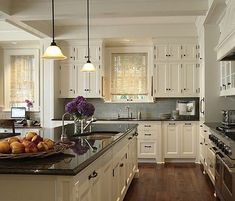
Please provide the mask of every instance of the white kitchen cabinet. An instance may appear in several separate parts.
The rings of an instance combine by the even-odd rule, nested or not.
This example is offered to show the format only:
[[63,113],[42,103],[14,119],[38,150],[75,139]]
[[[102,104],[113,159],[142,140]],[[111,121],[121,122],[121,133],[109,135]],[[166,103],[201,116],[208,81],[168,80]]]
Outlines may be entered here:
[[167,96],[179,96],[179,95],[181,92],[180,86],[181,74],[181,65],[176,63],[159,63],[155,65],[154,72],[154,79],[155,77],[154,86],[154,96],[164,97]]
[[[87,49],[87,45],[66,45],[62,47],[64,53],[67,57],[67,59],[62,62],[77,62],[85,64],[87,60],[87,56],[88,52]],[[102,45],[91,45],[90,48],[90,59],[91,61],[96,63],[100,61],[102,58]]]
[[83,96],[87,98],[100,98],[101,96],[101,71],[100,66],[99,64],[95,64],[96,68],[96,72],[81,72],[81,69],[83,65],[82,63],[76,64],[78,63],[71,63],[67,64],[61,64],[60,67],[60,77],[59,81],[60,85],[59,97],[62,98],[73,98],[77,96]]
[[193,122],[164,122],[163,128],[164,148],[164,157],[167,158],[196,158],[196,144],[197,128],[197,124]]
[[61,64],[59,68],[59,83],[60,87],[59,96],[61,98],[74,98],[76,95],[76,86],[75,82],[76,76],[76,67],[75,65],[67,64]]
[[81,67],[82,69],[83,64],[78,64],[76,74],[77,74],[76,85],[76,93],[77,95],[81,95],[87,98],[100,98],[101,96],[101,80],[100,69],[100,65],[94,63],[94,64],[96,67],[96,71],[94,72],[81,72]]
[[192,97],[199,96],[200,92],[199,73],[200,75],[200,65],[195,63],[186,63],[182,64],[174,63],[157,63],[154,67],[154,96],[159,97]]
[[220,64],[220,96],[228,96],[235,95],[235,62],[233,61],[221,61]]
[[186,122],[182,124],[181,125],[181,143],[180,141],[181,147],[181,154],[180,154],[183,159],[183,157],[188,158],[195,158],[196,156],[196,137],[196,125],[191,124],[193,123],[188,123]]
[[138,128],[138,158],[139,160],[144,159],[154,159],[155,162],[162,162],[161,140],[161,122],[140,122]]
[[168,61],[172,61],[181,59],[181,45],[179,44],[158,44],[154,46],[155,52],[155,58],[157,62]]
[[197,45],[195,44],[182,44],[181,47],[181,59],[184,61],[189,61],[196,60],[198,56],[197,47]]
[[197,45],[195,44],[186,43],[182,44],[167,43],[165,44],[157,44],[154,46],[155,52],[155,56],[156,62],[171,61],[194,61],[196,60],[198,56],[197,49]]
[[187,96],[198,96],[200,92],[199,73],[200,75],[200,66],[199,64],[191,63],[184,63],[183,65],[182,63],[181,86],[181,91],[182,95]]

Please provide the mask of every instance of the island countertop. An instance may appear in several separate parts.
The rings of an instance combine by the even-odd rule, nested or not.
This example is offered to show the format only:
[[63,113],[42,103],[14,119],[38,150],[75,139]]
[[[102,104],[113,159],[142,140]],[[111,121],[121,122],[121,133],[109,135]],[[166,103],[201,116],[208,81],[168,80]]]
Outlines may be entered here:
[[[91,146],[95,148],[95,151],[85,142],[83,138],[78,138],[70,137],[70,140],[75,142],[75,145],[68,149],[63,153],[43,158],[9,159],[0,159],[0,174],[16,174],[51,175],[57,175],[72,176],[77,174],[94,161],[112,147],[116,143],[127,135],[131,133],[135,133],[138,124],[96,124],[92,126],[92,132],[111,132],[116,133],[115,135],[104,137],[106,138],[87,139]],[[55,141],[59,141],[62,128],[60,126],[55,128],[44,128],[43,132],[53,136]],[[65,127],[69,136],[73,134],[73,124],[69,124]]]

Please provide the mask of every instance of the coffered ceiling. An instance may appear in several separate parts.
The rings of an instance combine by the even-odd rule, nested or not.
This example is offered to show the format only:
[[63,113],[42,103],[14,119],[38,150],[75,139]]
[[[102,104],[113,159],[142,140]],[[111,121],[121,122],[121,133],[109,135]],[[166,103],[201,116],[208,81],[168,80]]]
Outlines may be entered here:
[[[90,0],[91,26],[95,26],[136,25],[149,24],[154,26],[156,24],[167,24],[171,23],[176,24],[187,24],[195,22],[196,16],[205,15],[208,8],[208,0]],[[15,25],[18,24],[18,27],[22,27],[26,32],[29,28],[31,34],[35,35],[40,38],[47,36],[50,36],[51,10],[51,0],[0,0],[0,15],[8,22]],[[75,27],[84,26],[86,23],[86,0],[55,0],[55,11],[56,25],[62,31],[61,27]]]

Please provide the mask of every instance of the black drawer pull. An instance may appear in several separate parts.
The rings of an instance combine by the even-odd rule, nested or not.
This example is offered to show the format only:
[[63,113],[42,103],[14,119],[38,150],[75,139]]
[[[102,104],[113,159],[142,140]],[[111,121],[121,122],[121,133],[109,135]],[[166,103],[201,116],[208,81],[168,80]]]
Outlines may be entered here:
[[175,125],[175,123],[169,123],[169,125]]
[[145,146],[145,148],[152,148],[152,146]]
[[151,125],[144,125],[144,127],[151,127]]
[[201,143],[200,141],[200,145],[203,145],[202,141]]
[[131,140],[132,138],[133,137],[129,137],[128,140]]
[[97,177],[98,173],[96,171],[92,171],[94,172],[90,175],[89,176],[88,178],[89,180],[93,178]]
[[122,163],[121,162],[120,167],[123,167],[125,165]]
[[191,123],[185,123],[185,125],[191,125]]
[[138,136],[138,133],[137,132],[132,135],[134,136]]
[[153,134],[143,134],[146,136],[151,136]]

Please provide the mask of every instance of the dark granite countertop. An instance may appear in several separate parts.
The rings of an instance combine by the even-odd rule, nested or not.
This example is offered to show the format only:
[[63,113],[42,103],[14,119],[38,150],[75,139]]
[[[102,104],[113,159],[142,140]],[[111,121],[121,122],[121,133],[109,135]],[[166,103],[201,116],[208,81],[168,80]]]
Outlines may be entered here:
[[[168,119],[152,118],[145,118],[139,119],[133,118],[127,119],[129,118],[118,118],[120,119],[116,118],[97,118],[97,121],[133,121],[131,122],[136,121],[199,121],[199,119],[194,117],[189,118],[187,117],[181,117],[177,119]],[[63,120],[59,118],[57,119],[52,119],[52,121],[61,121]],[[74,120],[68,119],[64,120],[67,121],[72,121]]]
[[[134,132],[137,127],[137,124],[96,124],[92,126],[92,132],[114,132],[118,133],[118,134],[101,139],[88,139],[88,143],[97,149],[94,153],[85,141],[79,138],[70,137],[70,140],[75,142],[75,145],[63,153],[48,157],[42,158],[15,159],[0,159],[0,174],[22,174],[45,175],[63,175],[72,176],[77,174],[94,161],[103,154],[109,149],[116,143],[124,137],[132,132]],[[55,128],[44,128],[44,133],[54,136],[55,134],[55,140],[59,140],[61,132],[62,127],[57,127]],[[69,135],[73,133],[73,124],[67,124],[66,127],[67,132]]]
[[5,133],[0,133],[0,139],[2,139],[10,137],[17,136],[21,135],[21,133],[17,133],[3,132]]

